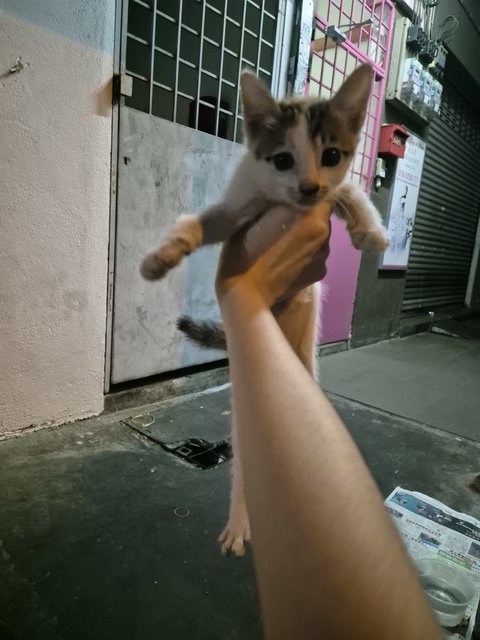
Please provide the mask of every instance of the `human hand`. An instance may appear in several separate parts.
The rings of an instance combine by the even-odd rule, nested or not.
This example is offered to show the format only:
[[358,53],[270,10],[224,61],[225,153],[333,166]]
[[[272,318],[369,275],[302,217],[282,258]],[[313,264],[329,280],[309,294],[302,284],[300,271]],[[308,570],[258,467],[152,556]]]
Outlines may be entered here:
[[275,206],[246,230],[241,230],[224,245],[220,258],[216,282],[217,295],[220,307],[230,292],[240,288],[244,291],[258,294],[270,308],[275,303],[292,295],[299,290],[323,278],[326,272],[325,262],[329,252],[328,241],[330,233],[330,206],[323,201],[307,212],[296,212],[285,206]]

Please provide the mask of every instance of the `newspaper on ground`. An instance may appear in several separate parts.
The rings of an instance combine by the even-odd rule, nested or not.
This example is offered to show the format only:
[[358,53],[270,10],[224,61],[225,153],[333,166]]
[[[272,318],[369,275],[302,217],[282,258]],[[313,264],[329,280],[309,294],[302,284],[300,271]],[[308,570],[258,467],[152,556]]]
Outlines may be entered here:
[[426,495],[397,487],[384,502],[403,539],[409,554],[414,562],[421,559],[435,557],[458,565],[467,571],[477,587],[476,596],[468,608],[463,623],[450,632],[449,638],[471,640],[480,594],[480,521],[468,515],[454,511],[440,502]]

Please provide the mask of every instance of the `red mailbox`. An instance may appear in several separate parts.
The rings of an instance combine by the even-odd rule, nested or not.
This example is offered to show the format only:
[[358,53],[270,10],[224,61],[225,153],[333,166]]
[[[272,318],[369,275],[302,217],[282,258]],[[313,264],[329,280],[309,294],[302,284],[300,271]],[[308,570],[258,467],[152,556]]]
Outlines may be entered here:
[[392,156],[402,158],[404,157],[405,153],[406,142],[409,137],[409,134],[403,126],[398,124],[384,124],[381,128],[378,152],[378,156]]

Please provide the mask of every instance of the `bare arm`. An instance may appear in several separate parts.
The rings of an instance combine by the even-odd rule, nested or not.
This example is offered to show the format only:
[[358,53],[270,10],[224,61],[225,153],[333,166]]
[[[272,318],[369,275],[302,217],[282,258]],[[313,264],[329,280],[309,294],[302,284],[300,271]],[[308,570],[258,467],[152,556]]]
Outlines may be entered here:
[[326,221],[328,209],[320,211],[305,216],[249,269],[245,269],[245,250],[240,239],[228,244],[224,250],[217,282],[217,291],[225,323],[247,501],[252,527],[255,563],[267,639],[316,638],[370,640],[411,640],[440,639],[441,635],[405,551],[384,508],[381,497],[356,447],[339,417],[293,353],[270,312],[271,304],[300,272],[328,233]]

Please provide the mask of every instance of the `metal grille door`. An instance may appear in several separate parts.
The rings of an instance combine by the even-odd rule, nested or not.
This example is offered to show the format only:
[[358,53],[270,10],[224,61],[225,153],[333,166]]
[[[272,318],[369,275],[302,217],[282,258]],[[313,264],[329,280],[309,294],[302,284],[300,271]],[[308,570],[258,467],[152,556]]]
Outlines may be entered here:
[[[394,11],[391,0],[317,0],[315,11],[315,26],[311,70],[308,88],[309,95],[329,98],[337,91],[346,78],[360,63],[367,62],[375,69],[375,80],[366,120],[357,152],[352,168],[352,179],[369,191],[374,167],[382,107],[385,80],[392,30]],[[335,26],[346,35],[346,40],[338,45],[330,38],[325,37],[325,31],[330,26]]]
[[445,307],[463,306],[467,287],[480,207],[480,114],[451,83],[445,82],[440,116],[431,124],[427,140],[427,148],[413,235],[402,310],[405,315],[413,315]]
[[204,247],[197,251],[160,282],[147,283],[139,275],[139,264],[144,254],[155,246],[180,214],[200,211],[220,198],[244,150],[240,144],[242,116],[239,112],[239,75],[244,67],[256,72],[276,94],[280,80],[280,53],[289,38],[286,15],[287,0],[124,0],[128,5],[128,14],[123,26],[122,68],[133,80],[133,93],[120,104],[118,146],[119,154],[116,198],[115,263],[112,323],[111,382],[115,384],[213,361],[223,357],[223,352],[201,349],[189,343],[176,328],[176,319],[183,314],[214,321],[219,315],[214,289],[214,279],[218,247]]
[[[374,68],[375,80],[361,137],[351,170],[351,179],[369,191],[374,168],[383,97],[385,79],[391,40],[394,7],[390,0],[315,0],[315,24],[310,77],[308,87],[308,95],[330,98],[358,65],[365,62]],[[354,249],[343,222],[333,217],[332,228],[331,249],[325,281],[325,300],[322,305],[321,330],[321,340],[324,344],[349,340],[361,253]],[[345,40],[338,45],[328,34],[333,31],[345,35]]]

